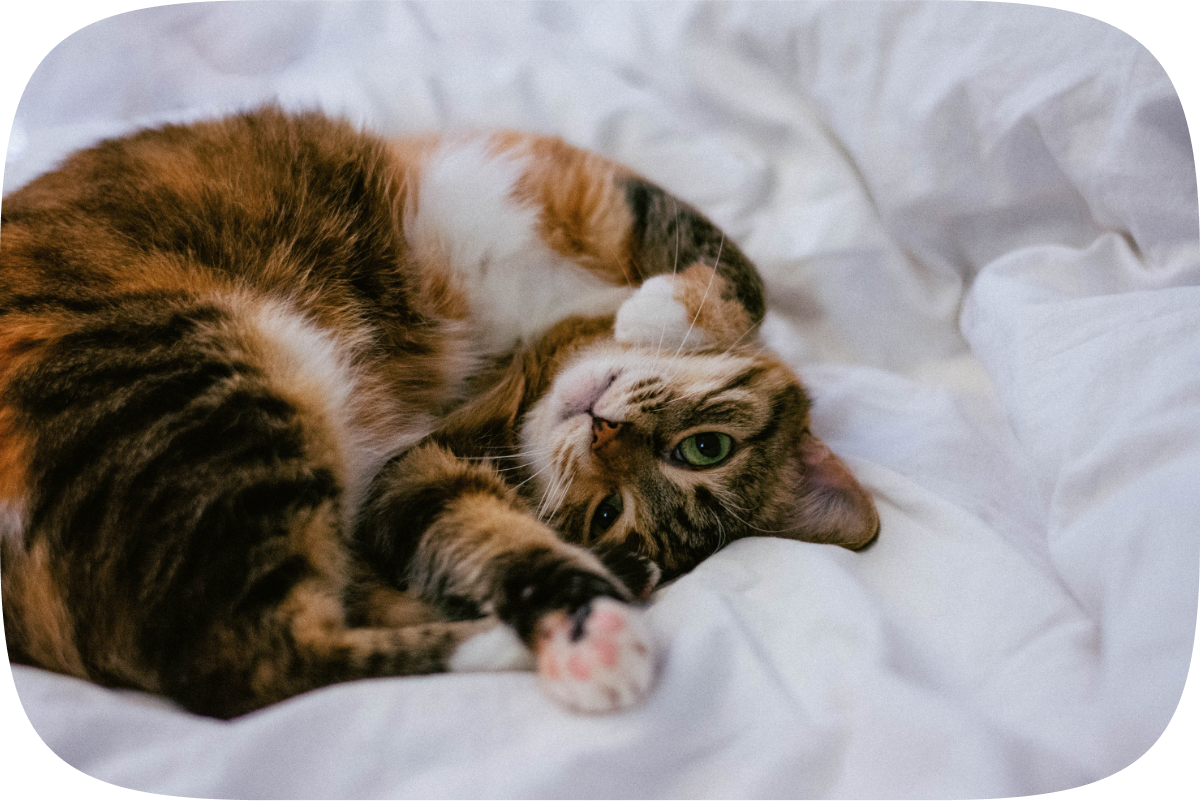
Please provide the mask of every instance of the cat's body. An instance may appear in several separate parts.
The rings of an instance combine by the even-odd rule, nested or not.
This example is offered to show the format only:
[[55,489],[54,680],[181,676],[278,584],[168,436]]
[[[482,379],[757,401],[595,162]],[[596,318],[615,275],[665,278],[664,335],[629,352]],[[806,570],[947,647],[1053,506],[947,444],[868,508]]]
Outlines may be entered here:
[[532,650],[548,691],[575,709],[616,709],[644,695],[653,675],[653,650],[630,603],[736,537],[765,533],[862,547],[879,527],[870,499],[807,428],[808,401],[795,376],[754,341],[765,306],[758,275],[739,250],[696,212],[618,165],[550,139],[511,133],[387,142],[315,114],[293,116],[266,109],[226,120],[145,132],[87,150],[4,200],[0,245],[0,547],[5,635],[13,659],[106,684],[164,694],[205,715],[232,716],[316,687],[355,678],[522,665]]

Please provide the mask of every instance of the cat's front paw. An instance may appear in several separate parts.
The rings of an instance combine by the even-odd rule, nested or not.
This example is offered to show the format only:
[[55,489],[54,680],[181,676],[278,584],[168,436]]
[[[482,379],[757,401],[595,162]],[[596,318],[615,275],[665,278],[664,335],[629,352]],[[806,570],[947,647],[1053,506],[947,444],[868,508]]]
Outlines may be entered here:
[[625,301],[618,310],[614,325],[614,337],[617,341],[632,344],[677,349],[685,342],[694,347],[703,346],[704,333],[693,326],[694,317],[675,297],[676,277],[671,275],[658,275],[645,280],[634,294]]
[[655,675],[655,654],[649,631],[637,610],[630,606],[607,597],[597,597],[571,614],[558,610],[547,614],[539,621],[536,631],[536,662],[539,679],[548,695],[572,710],[593,713],[617,711],[638,703],[649,691]]
[[599,557],[606,567],[630,592],[636,599],[646,601],[657,586],[663,574],[661,569],[653,560],[622,545],[601,545],[593,548],[593,552]]

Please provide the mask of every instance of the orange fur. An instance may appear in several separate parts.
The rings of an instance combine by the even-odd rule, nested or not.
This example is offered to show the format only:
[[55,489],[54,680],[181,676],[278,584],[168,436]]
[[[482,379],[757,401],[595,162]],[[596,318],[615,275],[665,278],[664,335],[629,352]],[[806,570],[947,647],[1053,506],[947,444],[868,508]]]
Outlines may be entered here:
[[11,642],[19,642],[26,656],[51,670],[86,679],[88,675],[75,640],[74,620],[61,591],[61,586],[49,548],[44,542],[35,543],[29,549],[4,541],[0,545],[3,555],[3,603],[6,627],[6,638]]
[[697,263],[676,275],[673,298],[682,305],[698,330],[706,333],[715,347],[727,348],[743,339],[755,324],[744,308],[732,298],[725,279],[709,265]]
[[528,155],[528,167],[515,189],[517,197],[541,208],[541,237],[550,248],[614,284],[637,285],[641,278],[633,261],[629,238],[633,223],[632,215],[616,178],[629,172],[597,154],[574,148],[559,139],[505,131],[493,137],[499,152],[512,151]]
[[[2,397],[10,382],[27,365],[36,364],[48,344],[60,336],[62,327],[56,320],[43,317],[19,316],[16,320],[7,323],[0,331],[0,397]],[[0,404],[0,503],[20,504],[27,493],[26,472],[31,451],[31,443],[25,433],[21,431],[11,408]]]
[[0,406],[0,503],[10,503],[15,507],[22,503],[27,491],[26,477],[30,448],[24,436],[19,433],[12,419],[12,412]]

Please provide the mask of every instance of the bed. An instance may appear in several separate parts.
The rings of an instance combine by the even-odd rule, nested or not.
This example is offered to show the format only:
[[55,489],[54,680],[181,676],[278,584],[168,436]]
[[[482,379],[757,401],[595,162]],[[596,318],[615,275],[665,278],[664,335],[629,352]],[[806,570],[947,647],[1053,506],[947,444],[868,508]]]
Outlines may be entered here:
[[[664,657],[656,689],[645,705],[615,716],[575,716],[553,705],[523,672],[361,681],[320,690],[226,723],[195,717],[159,700],[13,665],[15,687],[33,730],[69,766],[122,788],[204,797],[990,797],[1032,794],[1086,785],[1127,767],[1156,744],[1180,702],[1195,640],[1200,552],[1200,260],[1196,175],[1184,112],[1163,67],[1131,37],[1101,22],[1059,10],[987,3],[287,4],[249,2],[168,6],[109,18],[68,37],[38,67],[17,110],[3,182],[10,192],[77,147],[148,124],[196,119],[275,100],[289,108],[319,107],[389,134],[498,125],[555,134],[624,162],[706,211],[762,269],[770,298],[763,338],[796,368],[815,397],[813,430],[844,458],[877,501],[883,533],[867,552],[760,537],[736,542],[656,593],[646,614]],[[21,721],[9,737],[33,737]]]

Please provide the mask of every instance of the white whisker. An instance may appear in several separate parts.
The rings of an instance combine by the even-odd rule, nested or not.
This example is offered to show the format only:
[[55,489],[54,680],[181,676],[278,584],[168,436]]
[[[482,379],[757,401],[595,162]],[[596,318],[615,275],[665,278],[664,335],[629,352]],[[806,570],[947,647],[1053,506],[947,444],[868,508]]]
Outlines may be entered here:
[[[722,356],[727,355],[748,335],[754,331],[754,327],[749,327],[742,334],[722,352]],[[754,355],[757,355],[765,349],[765,345],[760,345]]]
[[554,482],[543,494],[536,513],[538,519],[546,521],[552,518],[557,512],[563,503],[573,481],[575,470],[574,465],[570,463],[570,454],[568,453],[567,462],[558,473]]
[[723,250],[724,238],[724,233],[722,236],[712,273],[704,294],[693,318],[693,319],[678,348],[675,355],[677,357],[682,350],[687,339],[694,327],[706,302],[710,290],[718,271],[720,257]]
[[727,535],[719,515],[714,511],[712,513],[718,527],[719,535],[717,550],[719,550],[727,544]]
[[518,488],[522,486],[535,478],[546,470],[553,466],[552,464],[547,464],[546,466],[534,473],[528,478],[521,482],[517,484],[514,488]]
[[[674,217],[676,225],[676,243],[672,273],[673,280],[677,273],[680,248],[680,227],[678,223],[679,215],[678,206],[678,202],[672,195],[672,200],[674,211]],[[662,346],[667,328],[667,321],[664,319],[659,342],[655,354],[656,359],[660,356]]]
[[739,511],[746,512],[746,510],[724,497],[718,498],[727,513],[745,527],[760,533],[769,535],[793,533],[802,529],[802,525],[797,525],[786,529],[770,530],[759,528],[747,522],[737,515],[733,513],[732,509],[736,507]]

